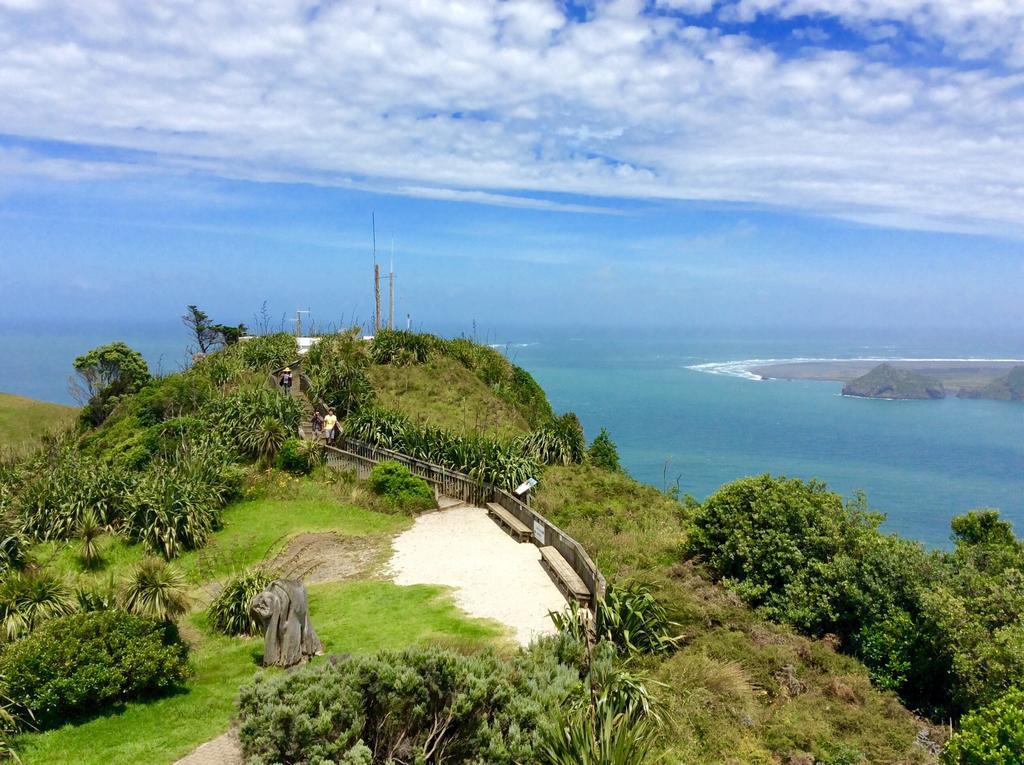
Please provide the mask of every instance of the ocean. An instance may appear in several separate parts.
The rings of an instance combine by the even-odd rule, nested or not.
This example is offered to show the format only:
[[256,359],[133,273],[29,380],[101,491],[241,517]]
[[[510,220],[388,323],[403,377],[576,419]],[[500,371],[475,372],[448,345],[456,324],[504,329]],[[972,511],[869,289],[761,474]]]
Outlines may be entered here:
[[[1024,403],[948,399],[937,401],[885,401],[842,397],[840,383],[749,379],[750,360],[861,358],[1024,358],[1024,337],[958,332],[902,333],[834,331],[684,330],[645,328],[638,330],[559,329],[502,327],[476,336],[501,349],[538,379],[558,411],[576,411],[591,439],[604,426],[618,445],[623,465],[635,478],[663,489],[675,486],[701,499],[735,478],[764,472],[822,480],[845,497],[864,490],[872,508],[886,514],[885,528],[937,548],[949,546],[949,519],[974,507],[996,507],[1024,536]],[[70,401],[66,383],[74,356],[96,345],[120,338],[141,351],[155,370],[172,371],[187,363],[187,338],[180,324],[64,324],[0,325],[0,353],[8,362],[0,390],[52,401]],[[444,334],[459,334],[458,328],[425,328]]]

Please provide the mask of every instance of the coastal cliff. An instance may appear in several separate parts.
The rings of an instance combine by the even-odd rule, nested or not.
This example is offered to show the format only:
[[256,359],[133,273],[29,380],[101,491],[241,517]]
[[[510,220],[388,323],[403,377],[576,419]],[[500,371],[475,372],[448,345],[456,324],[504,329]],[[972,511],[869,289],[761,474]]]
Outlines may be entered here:
[[956,395],[961,398],[976,399],[987,399],[1007,401],[1024,401],[1024,365],[1017,365],[1008,373],[998,378],[983,387],[974,389],[962,388]]
[[913,399],[941,399],[947,395],[942,382],[913,371],[894,367],[887,363],[882,363],[866,374],[851,381],[842,390],[843,395],[861,397],[908,400]]

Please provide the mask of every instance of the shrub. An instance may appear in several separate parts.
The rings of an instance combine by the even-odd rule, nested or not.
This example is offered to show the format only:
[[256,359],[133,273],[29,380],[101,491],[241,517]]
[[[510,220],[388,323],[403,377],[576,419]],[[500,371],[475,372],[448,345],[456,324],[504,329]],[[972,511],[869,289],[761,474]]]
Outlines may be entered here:
[[128,531],[131,537],[143,542],[148,550],[170,560],[184,551],[202,547],[219,523],[217,510],[221,506],[207,486],[175,470],[173,466],[166,466],[145,475],[131,496],[131,506],[127,518]]
[[643,716],[636,705],[621,704],[601,699],[596,705],[582,710],[574,710],[559,715],[547,729],[544,742],[540,748],[538,762],[544,765],[635,765],[651,761],[647,758],[653,753],[656,739],[656,728],[651,720]]
[[305,443],[296,438],[288,438],[281,445],[275,458],[275,467],[299,475],[309,474],[315,465],[316,455],[320,452],[320,448],[312,449],[308,448]]
[[539,470],[536,460],[527,453],[521,440],[506,442],[480,435],[462,436],[440,428],[415,425],[401,414],[370,408],[351,415],[344,422],[344,434],[374,445],[402,452],[414,458],[435,463],[466,474],[479,481],[509,489],[514,488]]
[[297,346],[294,337],[286,333],[276,333],[252,338],[231,346],[230,350],[238,353],[245,367],[256,372],[270,371],[281,367],[295,360],[297,356]]
[[136,566],[124,587],[121,598],[124,610],[130,613],[156,620],[172,621],[183,614],[188,610],[188,601],[185,578],[183,573],[160,558],[146,557]]
[[617,448],[606,429],[602,427],[598,435],[591,444],[588,450],[588,454],[591,464],[600,468],[618,472],[621,468]]
[[398,365],[421,364],[427,361],[432,351],[438,347],[439,343],[438,339],[431,335],[398,330],[382,329],[375,334],[370,344],[370,355],[374,363],[384,365]]
[[170,690],[183,683],[188,673],[187,649],[174,627],[118,611],[100,611],[52,619],[29,636],[8,647],[0,656],[0,680],[3,694],[14,701],[13,710],[22,721],[32,720],[40,729],[63,724],[74,718],[96,713],[113,704],[146,697]]
[[942,761],[948,765],[1017,765],[1024,761],[1024,690],[1016,689],[1003,695],[995,701],[968,714],[961,721],[959,730],[952,736],[943,751]]
[[637,653],[664,653],[678,646],[678,638],[673,636],[673,629],[679,626],[669,620],[665,606],[655,598],[649,587],[638,584],[632,584],[623,587],[608,585],[604,599],[598,611],[595,628],[598,638],[612,642],[621,654],[626,656]]
[[296,433],[301,417],[301,404],[294,398],[283,395],[264,386],[242,389],[210,404],[204,411],[205,417],[216,425],[219,432],[244,453],[252,457],[269,459],[289,436]]
[[26,541],[18,523],[11,512],[6,511],[0,503],[0,575],[4,574],[9,568],[18,568],[23,564],[25,556]]
[[580,689],[577,672],[556,662],[550,654],[522,654],[510,663],[489,652],[467,657],[431,647],[314,664],[286,674],[261,674],[240,692],[240,739],[249,763],[316,762],[382,763],[389,761],[445,763],[485,762],[497,765],[534,761],[542,725],[566,698]]
[[2,634],[0,640],[15,640],[30,633],[46,620],[73,613],[74,603],[66,585],[58,576],[43,569],[34,568],[23,571],[10,572],[0,585],[0,617],[2,621]]
[[372,404],[373,398],[372,386],[365,372],[370,360],[366,348],[366,343],[361,340],[358,327],[348,331],[321,338],[308,352],[302,362],[303,369],[310,383],[308,394],[311,399],[321,404],[335,409],[337,414],[342,417]]
[[256,568],[238,575],[227,582],[211,604],[208,613],[210,625],[219,632],[230,636],[260,634],[259,624],[250,613],[249,609],[252,599],[266,588],[275,577],[273,573],[260,568]]
[[577,416],[570,412],[552,420],[526,437],[523,441],[525,452],[541,463],[549,465],[569,465],[583,462],[586,455],[586,444],[583,430]]
[[410,472],[406,467],[395,461],[384,461],[374,466],[368,479],[371,491],[385,498],[395,507],[403,510],[416,511],[436,507],[434,493],[426,481]]

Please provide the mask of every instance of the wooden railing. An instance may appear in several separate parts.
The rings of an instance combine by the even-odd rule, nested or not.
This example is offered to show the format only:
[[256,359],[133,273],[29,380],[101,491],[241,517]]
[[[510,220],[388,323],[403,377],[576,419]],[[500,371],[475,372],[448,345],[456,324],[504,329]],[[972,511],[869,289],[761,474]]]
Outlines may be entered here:
[[[374,466],[380,462],[389,460],[398,462],[431,485],[435,494],[459,499],[479,507],[485,507],[489,501],[499,504],[515,516],[532,530],[531,541],[538,546],[552,546],[558,551],[588,587],[591,593],[590,608],[595,617],[606,592],[606,580],[581,544],[509,491],[475,479],[465,474],[440,465],[420,460],[396,451],[372,445],[350,437],[341,436],[334,446],[324,446],[327,464],[332,467],[355,469],[360,478],[366,478]],[[299,390],[304,396],[309,389],[309,380],[305,375],[296,374]],[[315,403],[314,407],[323,411],[323,404]],[[279,378],[276,373],[270,377],[276,382]]]

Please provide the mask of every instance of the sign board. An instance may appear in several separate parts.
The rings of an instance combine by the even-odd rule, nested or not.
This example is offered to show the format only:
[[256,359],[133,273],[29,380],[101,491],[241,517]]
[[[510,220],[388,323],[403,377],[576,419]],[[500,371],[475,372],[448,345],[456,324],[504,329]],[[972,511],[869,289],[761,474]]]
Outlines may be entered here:
[[534,478],[531,477],[518,486],[514,491],[517,496],[521,496],[538,484],[538,481]]
[[542,546],[546,544],[545,539],[545,524],[541,521],[537,519],[534,519],[533,528],[533,536]]

